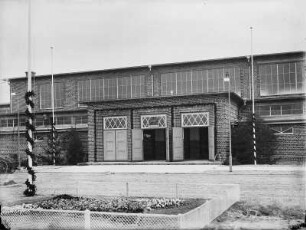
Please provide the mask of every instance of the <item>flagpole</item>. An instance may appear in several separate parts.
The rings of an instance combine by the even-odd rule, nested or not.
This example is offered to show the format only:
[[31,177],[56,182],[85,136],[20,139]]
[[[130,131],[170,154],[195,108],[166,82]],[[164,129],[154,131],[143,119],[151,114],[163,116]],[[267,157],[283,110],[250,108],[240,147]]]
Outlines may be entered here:
[[33,100],[34,93],[32,90],[32,81],[31,58],[31,0],[28,0],[28,57],[27,80],[27,91],[25,97],[27,107],[26,111],[26,115],[28,118],[26,126],[27,132],[26,131],[27,147],[26,152],[28,160],[27,168],[28,174],[28,178],[26,181],[27,189],[23,193],[27,196],[34,196],[36,192],[36,187],[34,183],[36,177],[33,168],[33,158],[34,156],[33,151],[34,143],[33,136],[33,132],[35,129],[33,122],[34,117],[33,112],[34,105]]
[[49,47],[51,48],[51,95],[52,113],[52,152],[53,164],[54,166],[56,162],[55,161],[55,125],[54,108],[54,84],[53,67],[53,47]]
[[[28,9],[28,67],[27,76],[28,78],[27,91],[30,92],[32,91],[32,79],[31,60],[31,0],[29,0]],[[32,159],[30,155],[28,155],[28,167],[31,168],[32,166]],[[32,146],[30,142],[28,140],[27,142],[28,148],[31,153],[32,151]],[[29,113],[32,113],[32,109],[29,103],[27,106]],[[32,137],[32,132],[29,128],[28,133],[31,139]],[[28,178],[30,183],[32,183],[32,178],[29,174]],[[31,125],[32,122],[32,119],[29,117],[28,116],[28,121]]]
[[256,137],[255,114],[255,101],[254,94],[255,96],[254,89],[254,71],[253,54],[253,27],[250,27],[251,35],[251,75],[252,85],[251,89],[252,93],[252,123],[253,141],[253,147],[254,161],[254,165],[257,165],[257,161],[256,144]]

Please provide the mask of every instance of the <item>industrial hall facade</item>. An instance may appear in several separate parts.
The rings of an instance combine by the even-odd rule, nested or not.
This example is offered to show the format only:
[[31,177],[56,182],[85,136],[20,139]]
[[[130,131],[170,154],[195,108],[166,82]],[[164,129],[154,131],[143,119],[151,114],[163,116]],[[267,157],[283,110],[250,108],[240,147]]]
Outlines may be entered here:
[[[251,114],[252,99],[251,62],[250,56],[234,57],[187,62],[151,65],[93,71],[54,74],[54,96],[56,130],[60,133],[75,127],[80,134],[87,162],[130,162],[163,161],[167,162],[196,160],[211,161],[223,161],[229,152],[229,122],[233,123],[243,121]],[[306,131],[305,126],[305,51],[254,55],[254,93],[255,113],[263,119],[275,133],[278,142],[276,155],[284,162],[296,163],[304,160]],[[11,100],[9,105],[0,107],[0,144],[1,158],[16,153],[17,131],[20,136],[19,150],[23,156],[26,145],[25,136],[25,106],[24,97],[27,81],[26,76],[9,79],[10,84]],[[42,154],[50,128],[49,119],[52,115],[51,106],[51,75],[35,75],[32,82],[35,95],[34,99],[35,109],[35,137],[36,143],[34,151],[36,155]],[[225,81],[226,76],[231,81]]]

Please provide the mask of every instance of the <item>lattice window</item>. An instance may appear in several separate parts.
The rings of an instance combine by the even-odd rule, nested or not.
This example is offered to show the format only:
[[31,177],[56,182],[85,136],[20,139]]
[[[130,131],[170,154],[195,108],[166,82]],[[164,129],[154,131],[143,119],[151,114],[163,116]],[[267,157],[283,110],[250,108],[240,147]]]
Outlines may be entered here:
[[207,112],[203,112],[199,113],[186,113],[182,114],[182,127],[194,127],[209,126],[209,113]]
[[127,129],[127,117],[125,116],[121,116],[119,117],[105,117],[104,120],[104,128],[105,130],[118,129]]
[[275,135],[276,134],[278,135],[283,134],[293,134],[293,127],[288,128],[282,127],[275,127],[271,128]]
[[141,128],[143,129],[162,128],[166,128],[167,126],[167,122],[166,115],[143,115],[145,116],[141,116]]

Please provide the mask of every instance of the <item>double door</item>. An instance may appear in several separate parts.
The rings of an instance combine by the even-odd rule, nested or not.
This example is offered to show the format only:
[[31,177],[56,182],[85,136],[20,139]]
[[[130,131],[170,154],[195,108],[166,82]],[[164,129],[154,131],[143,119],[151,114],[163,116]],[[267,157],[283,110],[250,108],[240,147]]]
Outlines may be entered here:
[[[184,134],[186,130],[184,132],[184,128],[178,127],[173,127],[173,159],[174,161],[187,160],[186,158],[187,154],[184,153],[184,149],[185,151],[188,143],[189,148],[191,144],[193,144],[190,140],[190,136],[189,139],[184,141]],[[214,148],[215,150],[214,143],[215,142],[214,135],[214,126],[209,126],[207,132],[205,143],[207,140],[208,144],[208,155],[205,155],[205,159],[212,160],[214,160]],[[199,140],[198,143],[199,143],[205,140]],[[200,159],[202,158],[197,158]]]
[[128,160],[128,156],[127,135],[127,130],[107,130],[109,131],[104,131],[104,161],[126,161]]

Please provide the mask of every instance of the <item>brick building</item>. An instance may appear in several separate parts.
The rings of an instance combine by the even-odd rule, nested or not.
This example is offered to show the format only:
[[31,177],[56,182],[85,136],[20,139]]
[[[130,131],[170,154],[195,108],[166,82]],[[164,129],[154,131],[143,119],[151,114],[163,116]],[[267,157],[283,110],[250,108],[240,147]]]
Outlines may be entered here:
[[[153,160],[168,161],[207,160],[224,159],[229,150],[229,119],[234,122],[244,120],[251,112],[251,88],[250,59],[246,56],[220,59],[133,67],[83,72],[58,74],[54,75],[56,127],[59,132],[65,132],[72,126],[80,132],[88,162],[119,161],[149,161]],[[296,162],[304,159],[305,143],[305,52],[289,52],[285,53],[258,55],[254,56],[254,73],[256,114],[261,116],[274,131],[279,141],[277,155],[285,161]],[[10,79],[10,91],[16,95],[11,96],[10,113],[0,115],[0,129],[1,155],[8,155],[16,151],[16,145],[12,144],[16,141],[17,114],[20,113],[19,130],[23,139],[25,118],[23,114],[25,109],[24,96],[26,85],[26,77]],[[46,133],[50,131],[51,103],[51,75],[40,75],[33,78],[33,89],[36,94],[34,99],[37,131],[35,133],[37,144],[34,153],[40,154],[46,142]],[[230,78],[231,103],[229,105],[228,96],[229,82],[224,81],[225,75]],[[21,149],[25,148],[25,139],[23,145]]]

